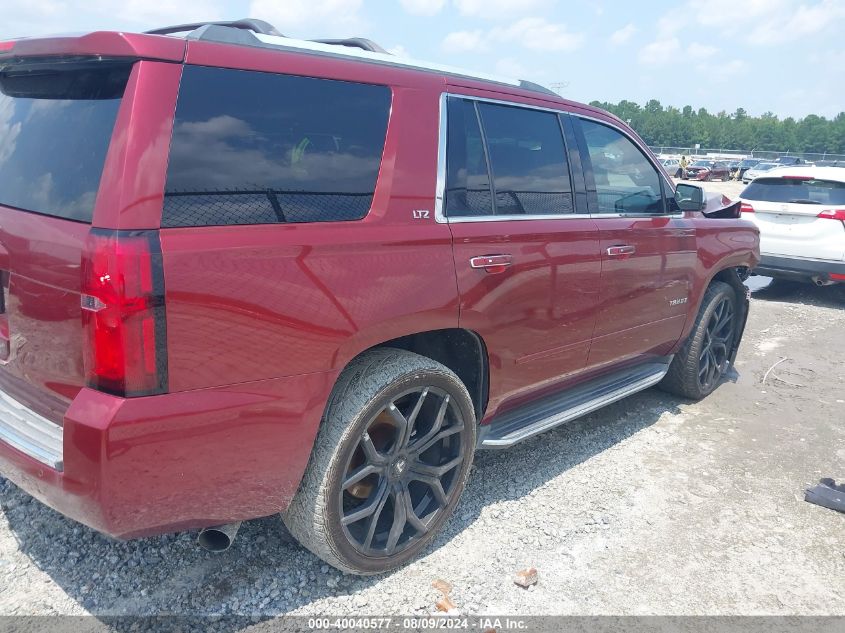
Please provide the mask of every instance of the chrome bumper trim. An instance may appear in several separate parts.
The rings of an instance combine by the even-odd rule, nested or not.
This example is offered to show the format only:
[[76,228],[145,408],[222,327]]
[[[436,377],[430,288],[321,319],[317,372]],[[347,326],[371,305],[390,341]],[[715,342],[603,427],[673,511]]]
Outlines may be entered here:
[[63,428],[31,410],[4,392],[0,391],[0,440],[46,465],[58,471],[63,471]]

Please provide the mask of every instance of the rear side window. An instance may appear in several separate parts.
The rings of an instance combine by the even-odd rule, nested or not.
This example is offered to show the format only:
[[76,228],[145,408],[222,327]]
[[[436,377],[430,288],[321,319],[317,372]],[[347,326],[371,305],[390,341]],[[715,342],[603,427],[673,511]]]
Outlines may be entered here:
[[0,204],[56,217],[90,223],[105,160],[121,100],[131,68],[130,64],[98,61],[86,63],[24,63],[12,64],[0,70]]
[[785,203],[798,203],[828,205],[845,205],[845,183],[833,181],[808,179],[770,178],[757,178],[740,194],[743,199]]
[[598,213],[617,214],[661,214],[665,212],[661,179],[657,170],[634,143],[620,132],[608,126],[585,119],[580,119],[580,125],[584,135],[591,165],[598,201]]
[[314,78],[214,68],[187,66],[184,71],[175,117],[162,220],[163,227],[313,222],[363,219],[371,206],[385,141],[391,98],[389,87]]
[[555,113],[484,103],[478,103],[488,149],[495,191],[496,213],[500,215],[529,214],[565,214],[573,212],[573,202],[564,142],[558,118]]
[[451,97],[449,101],[445,214],[451,217],[483,215],[558,215],[573,213],[573,198],[565,147],[558,117],[553,113],[514,106],[500,105]]
[[488,215],[493,214],[492,195],[484,145],[481,134],[475,103],[468,100],[450,98],[449,103],[448,119],[446,209],[447,216],[465,216]]

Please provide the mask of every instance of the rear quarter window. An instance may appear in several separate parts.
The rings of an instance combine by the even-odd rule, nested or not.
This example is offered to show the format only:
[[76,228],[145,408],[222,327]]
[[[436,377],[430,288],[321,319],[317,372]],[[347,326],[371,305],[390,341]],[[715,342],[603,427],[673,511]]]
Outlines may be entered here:
[[332,80],[249,71],[187,66],[184,71],[176,112],[161,225],[165,227],[341,221],[363,219],[371,206],[385,141],[391,98],[389,87]]
[[90,223],[105,160],[121,100],[131,67],[123,62],[92,61],[75,63],[15,63],[0,70],[0,204],[56,217]]
[[777,178],[764,178],[756,178],[740,195],[743,199],[785,203],[800,203],[826,205],[845,205],[845,183],[841,182],[825,180]]

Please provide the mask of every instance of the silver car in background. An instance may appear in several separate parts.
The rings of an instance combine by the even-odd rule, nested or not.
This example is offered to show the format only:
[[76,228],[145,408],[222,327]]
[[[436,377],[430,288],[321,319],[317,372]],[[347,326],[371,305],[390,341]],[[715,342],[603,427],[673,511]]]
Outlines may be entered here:
[[772,162],[761,162],[752,168],[747,170],[742,176],[742,182],[747,184],[756,178],[775,168],[784,167],[784,165]]

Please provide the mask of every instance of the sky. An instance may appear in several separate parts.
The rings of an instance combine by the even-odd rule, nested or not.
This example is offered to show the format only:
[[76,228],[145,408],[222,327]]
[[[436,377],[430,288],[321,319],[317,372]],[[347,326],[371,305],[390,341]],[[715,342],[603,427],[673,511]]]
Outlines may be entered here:
[[47,34],[104,30],[140,31],[154,27],[196,21],[252,17],[267,20],[287,36],[302,38],[366,36],[395,54],[538,82],[558,90],[563,96],[581,102],[630,100],[642,104],[654,97],[664,105],[705,107],[713,113],[723,110],[730,113],[741,107],[754,116],[769,111],[783,118],[815,114],[832,117],[845,109],[845,49],[840,41],[845,30],[845,0],[631,0],[627,2],[603,0],[3,0],[0,39]]

